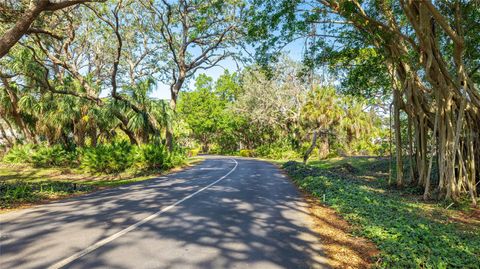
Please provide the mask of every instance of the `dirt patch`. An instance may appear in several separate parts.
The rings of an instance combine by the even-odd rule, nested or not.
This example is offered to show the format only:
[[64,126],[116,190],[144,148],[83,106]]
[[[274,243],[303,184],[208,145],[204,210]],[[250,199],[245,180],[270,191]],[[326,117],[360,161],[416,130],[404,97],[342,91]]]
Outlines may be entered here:
[[356,237],[352,235],[352,227],[344,220],[332,209],[321,204],[318,199],[306,193],[302,192],[308,204],[310,212],[314,220],[315,230],[318,234],[322,243],[324,252],[327,256],[329,265],[333,268],[370,268],[376,262],[375,258],[380,252],[373,243],[362,237]]
[[480,208],[471,208],[470,210],[466,211],[459,211],[449,217],[449,221],[452,221],[460,224],[467,225],[467,227],[471,227],[473,229],[478,229],[480,226]]

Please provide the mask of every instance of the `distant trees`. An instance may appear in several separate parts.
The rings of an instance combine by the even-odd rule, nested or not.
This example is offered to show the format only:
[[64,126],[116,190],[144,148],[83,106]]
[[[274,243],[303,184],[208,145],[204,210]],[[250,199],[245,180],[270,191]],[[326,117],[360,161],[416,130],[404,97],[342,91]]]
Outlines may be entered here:
[[245,71],[242,75],[242,92],[233,108],[239,113],[246,115],[249,121],[264,126],[275,126],[282,136],[290,140],[293,146],[298,149],[300,142],[300,125],[301,109],[305,103],[309,85],[305,75],[302,74],[302,66],[287,58],[283,57],[268,73],[257,66]]
[[[257,66],[251,66],[238,75],[226,72],[215,82],[210,78],[202,75],[197,78],[195,90],[182,93],[179,99],[179,118],[191,132],[189,136],[200,144],[204,153],[209,151],[229,153],[240,150],[250,150],[244,154],[276,158],[280,156],[304,156],[307,160],[314,149],[318,147],[317,157],[322,158],[333,155],[344,154],[377,154],[381,152],[382,138],[385,134],[381,132],[383,126],[379,116],[367,108],[366,103],[358,98],[343,95],[337,92],[334,87],[322,87],[315,85],[312,90],[302,65],[284,57],[269,70],[265,70]],[[317,143],[317,136],[321,142]]]
[[209,152],[209,145],[217,139],[217,135],[221,132],[224,125],[225,115],[226,104],[215,91],[212,79],[202,74],[197,79],[195,85],[195,90],[190,92],[183,92],[180,96],[180,100],[178,110],[181,117],[192,131],[193,138],[201,143],[203,152]]

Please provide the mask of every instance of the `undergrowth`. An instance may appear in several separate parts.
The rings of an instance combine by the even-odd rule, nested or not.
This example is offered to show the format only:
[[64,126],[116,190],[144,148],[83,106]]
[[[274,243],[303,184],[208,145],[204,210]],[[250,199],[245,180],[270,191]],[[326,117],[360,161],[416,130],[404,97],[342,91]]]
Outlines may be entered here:
[[454,223],[440,221],[424,213],[421,204],[403,199],[401,195],[378,187],[378,183],[371,183],[339,174],[328,169],[316,168],[296,162],[288,162],[284,164],[284,168],[299,187],[321,199],[325,198],[325,203],[333,208],[349,222],[354,226],[356,234],[369,238],[377,245],[381,253],[376,266],[380,268],[480,268],[480,229],[473,228],[467,229]]

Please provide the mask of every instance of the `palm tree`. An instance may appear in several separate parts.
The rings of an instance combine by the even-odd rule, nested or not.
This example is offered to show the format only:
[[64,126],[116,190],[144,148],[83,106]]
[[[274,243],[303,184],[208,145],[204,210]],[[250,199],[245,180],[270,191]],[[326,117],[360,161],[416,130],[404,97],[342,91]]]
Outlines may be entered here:
[[333,87],[315,87],[308,95],[306,103],[302,109],[301,116],[301,120],[304,128],[308,130],[312,130],[312,141],[311,145],[304,155],[304,162],[305,164],[317,143],[318,136],[320,135],[321,139],[321,147],[319,151],[320,158],[325,157],[329,152],[329,143],[328,136],[334,132],[334,128],[338,125],[343,112],[339,102],[340,101]]

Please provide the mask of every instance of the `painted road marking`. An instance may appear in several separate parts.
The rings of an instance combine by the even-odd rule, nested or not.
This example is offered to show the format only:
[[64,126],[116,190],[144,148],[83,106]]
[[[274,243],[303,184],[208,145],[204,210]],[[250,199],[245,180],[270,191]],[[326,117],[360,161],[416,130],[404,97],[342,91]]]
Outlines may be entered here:
[[233,172],[237,168],[238,164],[237,160],[231,159],[234,161],[235,165],[229,172],[217,180],[191,194],[151,215],[124,229],[91,245],[83,250],[76,253],[48,267],[48,269],[56,269],[61,268],[84,256],[93,251],[107,244],[120,237],[137,228],[143,224],[157,217],[163,213],[168,211],[176,206],[200,193],[205,190],[216,184],[225,178]]

